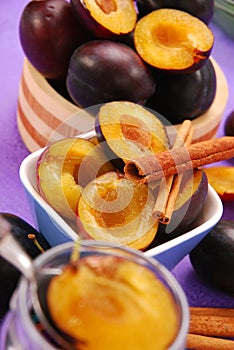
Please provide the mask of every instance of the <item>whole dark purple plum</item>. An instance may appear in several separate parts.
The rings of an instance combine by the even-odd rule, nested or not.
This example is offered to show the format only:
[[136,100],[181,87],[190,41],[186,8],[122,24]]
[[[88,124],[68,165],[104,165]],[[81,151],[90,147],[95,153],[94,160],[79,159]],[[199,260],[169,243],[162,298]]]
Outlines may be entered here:
[[155,87],[154,77],[153,79],[151,72],[143,61],[132,48],[122,43],[105,40],[95,40],[81,45],[73,54],[71,58],[67,76],[67,89],[74,102],[80,106],[85,107],[112,101],[123,100],[131,101],[142,104],[154,93]]
[[139,13],[139,18],[151,12],[160,8],[172,8],[184,11],[198,18],[204,22],[204,23],[209,24],[213,16],[214,10],[214,0],[136,0]]
[[165,1],[163,0],[136,0],[136,3],[138,11],[138,17],[142,17],[157,9],[165,7]]
[[227,117],[227,118],[224,125],[224,131],[226,136],[234,136],[234,109]]
[[192,73],[177,74],[165,73],[158,73],[156,78],[157,82],[157,88],[151,98],[147,101],[146,106],[156,111],[161,114],[173,124],[178,124],[182,122],[186,119],[193,119],[206,112],[211,105],[214,99],[216,91],[216,74],[210,58],[202,68]]
[[234,277],[233,272],[234,250],[234,220],[220,220],[202,241],[190,252],[189,256],[192,266],[202,281],[208,285],[226,293],[234,294]]
[[40,1],[30,1],[25,7],[21,15],[19,26],[19,32],[21,45],[26,56],[31,63],[44,77],[52,79],[65,78],[68,67],[70,58],[75,49],[81,44],[88,40],[88,36],[78,23],[72,11],[70,3],[65,0],[42,0]]

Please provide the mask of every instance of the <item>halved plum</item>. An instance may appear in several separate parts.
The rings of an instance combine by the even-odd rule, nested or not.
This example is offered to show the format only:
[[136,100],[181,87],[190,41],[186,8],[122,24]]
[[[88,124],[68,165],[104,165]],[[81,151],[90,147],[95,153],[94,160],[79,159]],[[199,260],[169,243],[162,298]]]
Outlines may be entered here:
[[115,101],[104,104],[100,109],[95,121],[96,127],[96,133],[101,145],[107,154],[109,159],[114,161],[116,164],[116,160],[120,159],[124,162],[127,160],[134,159],[147,154],[162,152],[169,148],[169,142],[166,129],[158,114],[153,114],[153,112],[137,104],[126,101]]
[[147,185],[138,185],[127,179],[120,173],[113,171],[98,177],[87,185],[83,191],[78,204],[78,218],[77,223],[80,234],[86,238],[90,238],[98,240],[107,241],[120,245],[127,245],[137,249],[142,249],[147,247],[155,237],[158,225],[158,221],[153,217],[152,212],[154,204],[154,197]]
[[181,0],[177,1],[171,0],[166,0],[168,7],[173,8],[174,8],[187,12],[203,21],[204,23],[209,24],[211,21],[213,17],[214,11],[214,0]]
[[89,30],[95,38],[103,39],[112,38],[119,35],[128,34],[134,29],[137,19],[137,14],[136,9],[132,0],[71,0],[71,4],[74,12],[79,20],[87,30]]
[[147,67],[145,63],[133,49],[124,44],[107,40],[98,40],[89,42],[80,46],[72,55],[67,76],[67,88],[70,95],[74,102],[84,108],[94,105],[111,101],[126,100],[144,104],[147,99],[152,95],[155,89],[155,82],[150,70]]
[[87,140],[79,138],[66,138],[56,142],[47,147],[39,158],[37,164],[37,178],[38,188],[43,198],[62,216],[71,219],[75,219],[76,208],[83,188],[87,185],[87,183],[96,177],[106,172],[114,169],[112,165],[105,156],[99,146],[96,146],[91,142]]
[[234,167],[230,165],[228,166],[215,166],[203,168],[208,178],[208,181],[210,184],[212,186],[223,201],[233,201],[234,199]]
[[184,72],[190,72],[201,68],[209,57],[213,48],[214,38],[213,34],[206,24],[197,18],[183,11],[163,8],[152,12],[142,18],[137,22],[134,33],[134,41],[137,52],[143,60],[152,66],[162,70],[170,71],[179,73]]
[[164,116],[173,124],[177,124],[182,123],[186,118],[191,120],[205,113],[211,105],[215,97],[217,81],[215,72],[212,61],[208,59],[204,66],[192,73],[176,74],[165,73],[157,74],[157,88],[154,93],[149,99],[146,104],[146,106],[155,110]]

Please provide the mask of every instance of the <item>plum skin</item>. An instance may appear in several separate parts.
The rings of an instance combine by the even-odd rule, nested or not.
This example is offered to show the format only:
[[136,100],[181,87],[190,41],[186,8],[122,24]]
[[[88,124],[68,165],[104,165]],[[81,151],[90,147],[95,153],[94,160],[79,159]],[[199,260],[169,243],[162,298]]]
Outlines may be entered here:
[[162,8],[172,8],[181,10],[186,12],[198,18],[208,25],[213,17],[214,11],[214,0],[176,0],[178,1],[172,0],[137,0],[137,5],[140,17],[141,17],[157,9]]
[[107,40],[95,40],[84,44],[76,49],[71,58],[66,81],[68,91],[74,102],[82,107],[87,107],[116,100],[126,100],[142,104],[153,94],[156,84],[150,70],[147,66],[134,50],[124,44]]
[[71,6],[66,0],[48,0],[44,1],[30,1],[25,7],[20,17],[19,30],[19,34],[21,45],[26,56],[31,63],[44,77],[52,79],[64,79],[66,75],[70,58],[75,49],[81,44],[89,40],[89,36],[79,24],[72,11]]
[[209,59],[203,67],[192,73],[177,74],[163,73],[161,74],[155,71],[155,78],[157,81],[157,88],[154,93],[147,102],[146,106],[155,110],[164,116],[173,124],[179,124],[185,119],[193,119],[201,115],[207,111],[211,105],[215,97],[216,89],[216,74],[211,60]]
[[222,291],[234,294],[233,262],[234,254],[234,221],[220,220],[208,234],[189,254],[190,262],[200,278],[208,284]]
[[198,169],[198,176],[200,176],[200,182],[196,190],[187,201],[184,202],[181,207],[174,211],[172,216],[171,221],[168,225],[163,224],[159,224],[158,231],[154,241],[151,245],[150,248],[160,244],[164,243],[181,235],[189,231],[193,226],[195,221],[199,216],[206,201],[207,196],[208,192],[208,180],[206,175],[204,171]]
[[224,127],[224,131],[226,136],[234,136],[234,111],[232,111],[228,116],[225,122]]

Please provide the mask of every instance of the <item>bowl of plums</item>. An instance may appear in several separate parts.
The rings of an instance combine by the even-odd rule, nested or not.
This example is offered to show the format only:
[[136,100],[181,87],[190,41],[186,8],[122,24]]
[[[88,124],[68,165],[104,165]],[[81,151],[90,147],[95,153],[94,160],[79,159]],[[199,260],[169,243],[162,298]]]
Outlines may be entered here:
[[[19,38],[25,57],[19,89],[17,115],[18,129],[27,148],[33,152],[47,145],[52,133],[62,124],[67,126],[63,128],[64,137],[73,135],[73,127],[67,122],[70,116],[94,105],[123,100],[139,104],[156,111],[178,129],[185,119],[191,120],[194,128],[193,142],[209,139],[215,136],[225,108],[228,96],[227,82],[222,70],[212,56],[212,50],[214,43],[214,36],[209,26],[214,10],[214,0],[204,1],[175,2],[171,0],[162,1],[122,0],[103,1],[79,0],[45,0],[41,1],[31,1],[23,8],[19,23]],[[80,134],[94,128],[95,116],[89,113],[77,115],[76,130]]]
[[[59,128],[54,134],[54,138],[44,147],[28,155],[23,161],[20,168],[20,177],[26,192],[37,227],[52,247],[70,241],[83,240],[104,241],[121,247],[126,246],[143,252],[150,257],[154,257],[170,270],[200,242],[221,218],[223,209],[221,200],[216,191],[209,185],[207,175],[204,167],[208,164],[233,157],[233,137],[225,137],[192,143],[193,127],[191,120],[185,120],[178,129],[165,121],[160,114],[136,103],[127,101],[112,101],[85,109],[79,112],[95,115],[95,127],[88,132],[75,136],[63,137]],[[70,126],[80,116],[71,116]]]

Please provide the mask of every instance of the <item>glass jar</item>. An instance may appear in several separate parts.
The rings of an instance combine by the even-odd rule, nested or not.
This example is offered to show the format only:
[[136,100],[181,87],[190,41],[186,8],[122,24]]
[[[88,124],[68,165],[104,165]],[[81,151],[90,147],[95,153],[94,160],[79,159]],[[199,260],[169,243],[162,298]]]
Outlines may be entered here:
[[[0,341],[0,350],[53,350],[62,348],[58,343],[56,339],[51,336],[41,324],[33,308],[32,301],[32,292],[26,279],[22,277],[18,286],[11,300],[10,306],[10,310],[5,318],[1,328]],[[87,256],[92,254],[117,256],[132,261],[145,267],[151,270],[167,289],[174,300],[179,323],[179,327],[176,338],[167,350],[180,350],[185,349],[187,333],[189,325],[189,310],[186,298],[182,289],[172,274],[163,266],[154,259],[148,257],[141,252],[125,247],[116,247],[105,242],[91,241],[84,241],[80,247],[80,258]],[[74,242],[69,242],[55,247],[45,252],[35,259],[33,263],[36,268],[41,270],[51,268],[61,269],[65,265],[69,264],[71,253],[74,246]],[[43,286],[45,292],[46,288]]]

